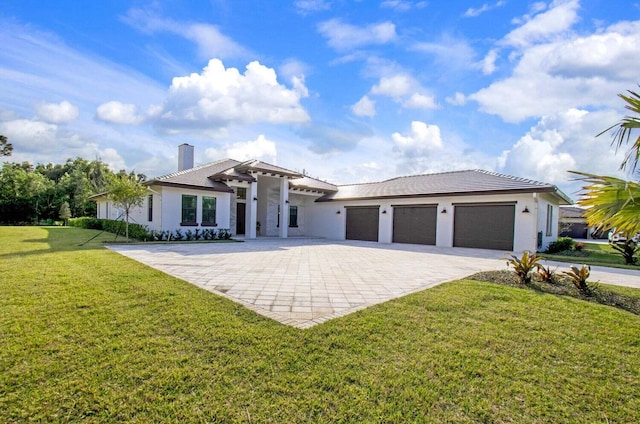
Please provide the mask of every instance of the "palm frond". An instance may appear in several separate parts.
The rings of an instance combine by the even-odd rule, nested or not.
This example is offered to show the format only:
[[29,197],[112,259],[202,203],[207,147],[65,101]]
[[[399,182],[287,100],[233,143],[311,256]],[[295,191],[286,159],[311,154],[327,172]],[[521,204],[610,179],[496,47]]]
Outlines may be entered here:
[[628,90],[630,95],[619,94],[618,96],[626,102],[625,108],[635,114],[635,116],[626,116],[617,123],[597,135],[598,136],[613,130],[612,138],[613,138],[612,144],[618,149],[632,141],[632,145],[621,164],[620,169],[625,170],[631,163],[633,171],[637,168],[640,157],[640,135],[634,140],[632,140],[632,134],[635,130],[640,129],[640,95],[634,91]]
[[582,188],[578,204],[587,208],[585,212],[585,216],[590,226],[599,226],[603,228],[614,228],[628,235],[632,235],[640,231],[640,184],[632,181],[623,180],[615,177],[598,175],[574,171],[568,171],[579,176],[578,180],[586,182]]

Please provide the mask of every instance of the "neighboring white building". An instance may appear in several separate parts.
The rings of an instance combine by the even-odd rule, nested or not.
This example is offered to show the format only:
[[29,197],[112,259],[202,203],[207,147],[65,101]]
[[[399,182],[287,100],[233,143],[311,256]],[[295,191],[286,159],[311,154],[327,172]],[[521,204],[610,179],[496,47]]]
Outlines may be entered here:
[[[180,148],[180,171],[147,181],[149,194],[143,206],[132,213],[132,221],[160,231],[195,228],[229,229],[232,234],[253,238],[260,236],[315,236],[338,240],[367,240],[385,243],[404,243],[427,244],[445,247],[472,247],[510,251],[541,250],[558,237],[559,205],[571,204],[571,200],[554,185],[480,170],[459,171],[394,178],[382,182],[338,186],[305,176],[300,173],[256,160],[241,162],[229,158],[193,168],[193,147],[184,143]],[[98,204],[98,218],[117,219],[120,212],[113,207],[104,195],[93,196]]]

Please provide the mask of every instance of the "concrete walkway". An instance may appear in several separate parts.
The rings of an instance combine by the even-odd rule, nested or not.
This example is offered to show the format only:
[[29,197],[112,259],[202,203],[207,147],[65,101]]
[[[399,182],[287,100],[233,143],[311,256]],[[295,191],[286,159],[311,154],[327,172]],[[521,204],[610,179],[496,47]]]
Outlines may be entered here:
[[[235,301],[260,314],[299,328],[306,328],[355,311],[481,271],[505,269],[504,252],[489,250],[349,241],[292,238],[286,239],[263,238],[237,243],[114,245],[110,249],[207,290]],[[593,267],[591,280],[640,288],[640,272],[598,267]],[[569,264],[550,263],[559,270],[568,269]]]

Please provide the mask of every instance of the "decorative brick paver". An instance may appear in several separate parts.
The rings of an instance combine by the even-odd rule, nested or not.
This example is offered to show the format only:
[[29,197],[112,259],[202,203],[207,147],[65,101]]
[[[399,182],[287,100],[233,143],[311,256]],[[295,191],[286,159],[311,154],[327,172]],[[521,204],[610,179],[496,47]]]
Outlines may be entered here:
[[[330,241],[322,239],[294,238],[285,239],[262,238],[239,243],[146,244],[136,245],[113,245],[111,249],[145,264],[237,302],[258,313],[288,325],[305,328],[396,298],[481,271],[505,268],[504,252],[488,250],[349,241]],[[610,274],[593,271],[594,279],[625,285],[640,287],[640,273]]]

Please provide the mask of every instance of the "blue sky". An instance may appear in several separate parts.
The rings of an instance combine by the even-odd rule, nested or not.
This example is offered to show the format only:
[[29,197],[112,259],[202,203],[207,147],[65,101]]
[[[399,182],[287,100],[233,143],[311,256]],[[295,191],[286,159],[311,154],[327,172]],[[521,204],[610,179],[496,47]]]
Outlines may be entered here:
[[7,0],[0,8],[0,130],[15,146],[10,161],[61,162],[78,156],[103,160],[116,170],[124,168],[156,177],[177,169],[177,146],[185,142],[195,145],[197,165],[222,158],[260,159],[336,183],[376,181],[401,175],[479,168],[557,184],[575,198],[576,187],[566,169],[617,175],[623,152],[614,152],[608,136],[594,137],[624,115],[623,103],[615,95],[637,87],[640,50],[640,3],[631,1],[562,0],[534,2],[507,0],[481,1],[338,0],[246,1],[118,1],[100,2]]

